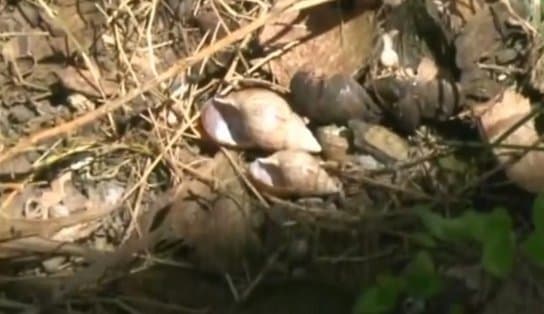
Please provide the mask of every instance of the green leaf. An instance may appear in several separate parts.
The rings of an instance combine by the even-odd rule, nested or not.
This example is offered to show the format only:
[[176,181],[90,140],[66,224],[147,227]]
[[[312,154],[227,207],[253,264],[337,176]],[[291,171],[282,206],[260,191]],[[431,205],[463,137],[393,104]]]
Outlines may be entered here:
[[480,223],[479,216],[473,211],[468,211],[462,216],[455,218],[445,218],[433,212],[428,207],[419,207],[414,210],[431,235],[441,240],[450,241],[457,241],[470,239],[475,232],[483,229]]
[[535,229],[522,244],[522,251],[526,254],[530,261],[541,267],[544,267],[544,194],[540,193],[533,202],[532,213],[533,222]]
[[438,293],[442,287],[442,281],[440,276],[435,271],[434,263],[430,254],[425,251],[420,251],[407,267],[405,275],[406,281],[406,288],[410,295],[420,298],[427,299]]
[[540,194],[534,199],[532,210],[533,222],[536,230],[539,230],[544,232],[544,194]]
[[416,214],[418,214],[422,222],[431,235],[441,240],[451,240],[452,237],[451,234],[455,234],[456,224],[452,219],[447,219],[433,212],[427,207],[420,207],[415,209]]
[[471,239],[481,243],[485,233],[486,229],[486,216],[473,210],[466,211],[460,218],[459,223],[465,227],[466,233],[464,236]]
[[413,234],[412,233],[411,237],[414,242],[419,245],[428,248],[432,248],[436,247],[437,244],[434,238],[427,233],[419,232],[417,232]]
[[414,208],[414,212],[418,215],[424,225],[431,235],[439,239],[444,239],[444,233],[443,226],[444,222],[442,217],[432,212],[429,207],[423,206],[418,207]]
[[435,273],[435,269],[433,260],[431,255],[426,251],[419,251],[415,256],[411,262],[407,267],[407,272],[413,272],[429,274]]
[[497,277],[504,278],[510,271],[513,264],[515,249],[515,241],[514,234],[512,230],[512,221],[506,210],[502,208],[497,208],[492,213],[488,214],[484,232],[482,239],[483,250],[482,259],[482,264],[485,270]]
[[488,215],[487,227],[489,227],[489,225],[496,226],[501,229],[504,230],[511,230],[512,228],[512,221],[510,216],[508,212],[505,208],[501,207],[497,207],[490,213]]
[[388,313],[396,306],[399,296],[403,289],[404,285],[402,279],[389,276],[378,278],[377,285],[365,291],[361,297],[360,296],[356,303],[353,312],[355,314],[377,314]]
[[508,238],[503,235],[492,241],[486,243],[483,250],[482,260],[482,264],[485,270],[496,277],[505,278],[509,273],[513,265],[514,251],[514,242],[512,238]]
[[465,312],[462,305],[459,304],[455,304],[454,306],[453,304],[449,310],[449,314],[464,314]]
[[541,267],[544,267],[544,232],[540,231],[539,232],[535,231],[536,232],[531,233],[527,239],[522,243],[522,251],[526,254],[530,261]]

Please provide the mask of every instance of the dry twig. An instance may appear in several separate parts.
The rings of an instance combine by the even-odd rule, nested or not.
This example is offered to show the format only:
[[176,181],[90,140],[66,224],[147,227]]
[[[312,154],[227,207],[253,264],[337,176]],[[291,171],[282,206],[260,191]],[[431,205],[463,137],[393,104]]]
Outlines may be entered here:
[[[94,110],[63,124],[41,131],[19,140],[18,143],[5,151],[0,156],[0,164],[22,153],[29,148],[43,141],[60,136],[66,136],[77,129],[82,127],[118,109],[133,99],[144,93],[149,91],[162,82],[185,70],[189,67],[221,50],[245,37],[289,9],[299,1],[296,0],[285,0],[280,2],[267,14],[259,18],[247,25],[238,29],[215,43],[208,46],[194,55],[179,61],[158,76],[141,86],[141,89],[135,89],[123,96],[113,100]],[[321,0],[317,1],[311,1],[314,6],[331,0]]]

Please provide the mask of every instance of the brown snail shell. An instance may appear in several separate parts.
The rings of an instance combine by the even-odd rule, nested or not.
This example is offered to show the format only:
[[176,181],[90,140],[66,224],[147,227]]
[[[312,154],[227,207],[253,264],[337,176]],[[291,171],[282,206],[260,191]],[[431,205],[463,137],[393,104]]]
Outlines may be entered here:
[[216,97],[211,100],[202,108],[201,119],[203,128],[208,135],[219,144],[241,148],[258,147],[262,149],[271,151],[287,149],[297,149],[312,152],[321,152],[321,147],[300,116],[291,110],[284,98],[272,91],[262,88],[249,88],[231,93],[224,98]]
[[380,125],[368,123],[358,120],[351,120],[348,124],[353,133],[353,143],[355,147],[371,154],[381,161],[386,162],[404,161],[408,159],[409,155],[409,145],[404,139],[392,131],[385,127]]
[[321,166],[319,160],[313,156],[303,151],[287,150],[282,150],[264,158],[258,158],[249,164],[249,174],[257,186],[273,194],[284,196],[311,196],[335,194],[341,191],[341,187],[339,181],[330,176]]
[[348,159],[349,142],[348,135],[349,130],[344,127],[339,127],[335,125],[330,125],[317,128],[316,132],[316,136],[322,147],[323,155],[327,160],[342,161]]
[[379,108],[366,91],[357,81],[348,75],[342,74],[338,74],[328,77],[315,72],[305,71],[299,71],[292,78],[290,84],[290,89],[292,94],[293,100],[292,104],[295,111],[303,116],[307,117],[314,123],[319,125],[336,124],[344,124],[350,119],[362,119],[366,121],[379,122],[382,118],[382,110]]

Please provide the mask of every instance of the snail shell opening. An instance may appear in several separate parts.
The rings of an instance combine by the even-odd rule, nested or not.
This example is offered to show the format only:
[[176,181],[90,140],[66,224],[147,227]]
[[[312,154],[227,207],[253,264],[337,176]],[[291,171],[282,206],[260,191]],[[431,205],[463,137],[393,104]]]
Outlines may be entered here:
[[260,181],[261,184],[271,187],[284,186],[285,184],[285,180],[281,174],[281,170],[277,168],[279,167],[278,163],[274,161],[276,160],[261,158],[257,159],[249,165],[249,171],[252,177]]
[[215,99],[211,99],[204,106],[201,111],[201,120],[203,129],[211,139],[220,144],[235,147],[245,147],[245,148],[253,146],[251,139],[247,136],[243,126],[242,116],[238,108],[228,104],[220,102]]
[[319,161],[311,155],[303,151],[283,150],[265,158],[258,158],[249,165],[249,172],[250,176],[257,185],[271,193],[285,196],[290,195],[295,196],[310,196],[335,194],[341,191],[341,183],[331,176],[321,167]]

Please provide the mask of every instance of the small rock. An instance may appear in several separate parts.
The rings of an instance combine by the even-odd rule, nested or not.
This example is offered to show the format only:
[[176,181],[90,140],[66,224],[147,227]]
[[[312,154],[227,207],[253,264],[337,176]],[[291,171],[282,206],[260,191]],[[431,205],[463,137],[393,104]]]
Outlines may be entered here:
[[51,273],[58,272],[61,268],[63,264],[67,261],[67,258],[63,256],[56,256],[51,258],[43,260],[42,262],[42,266],[47,273]]
[[355,147],[360,149],[365,152],[372,154],[375,157],[384,162],[400,161],[408,159],[409,151],[409,146],[407,142],[397,134],[386,128],[380,125],[371,124],[356,120],[351,120],[348,124],[353,133],[354,142],[353,143]]

